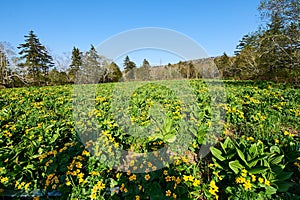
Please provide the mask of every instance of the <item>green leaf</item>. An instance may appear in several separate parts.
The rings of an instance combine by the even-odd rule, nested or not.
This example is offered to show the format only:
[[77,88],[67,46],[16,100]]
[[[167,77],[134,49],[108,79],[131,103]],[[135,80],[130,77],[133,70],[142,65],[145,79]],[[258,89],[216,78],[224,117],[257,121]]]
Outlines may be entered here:
[[270,161],[270,163],[276,165],[282,162],[282,160],[284,157],[284,155],[280,155],[282,156],[277,156],[273,159]]
[[270,149],[271,154],[272,153],[276,153],[280,154],[280,148],[277,146],[271,146]]
[[218,149],[214,147],[210,147],[210,150],[213,155],[214,156],[221,161],[224,161],[226,159],[222,156],[222,152]]
[[265,195],[266,194],[267,195],[271,195],[276,193],[277,189],[271,186],[270,186],[266,187]]
[[253,155],[251,156],[255,156],[257,153],[257,148],[256,144],[255,144],[251,145],[251,146],[249,150],[249,153]]
[[293,172],[283,172],[279,174],[276,178],[277,181],[284,181],[290,179],[293,174]]
[[176,135],[174,134],[167,134],[164,138],[164,140],[168,142],[169,143],[173,143],[176,139]]
[[248,162],[247,162],[243,153],[240,149],[236,148],[238,154],[242,161],[248,166]]
[[275,184],[276,184],[278,188],[278,192],[287,192],[289,189],[293,184],[289,182],[285,182],[281,181],[283,182],[275,182]]
[[244,166],[240,164],[238,160],[233,161],[229,162],[229,167],[233,170],[235,174],[238,174],[240,172],[238,171],[244,168]]
[[265,159],[267,156],[268,155],[265,155],[258,157],[248,162],[250,164],[248,166],[251,168],[255,166],[256,165],[258,161]]
[[253,168],[247,171],[250,173],[253,174],[261,174],[265,173],[268,169],[268,167],[267,167],[260,166]]

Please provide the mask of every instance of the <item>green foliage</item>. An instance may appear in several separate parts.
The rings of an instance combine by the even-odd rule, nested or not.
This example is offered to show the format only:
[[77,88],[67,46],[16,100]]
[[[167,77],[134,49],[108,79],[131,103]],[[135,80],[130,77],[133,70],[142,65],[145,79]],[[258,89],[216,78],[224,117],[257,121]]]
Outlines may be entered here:
[[[223,186],[220,193],[226,193],[226,196],[222,196],[222,198],[231,199],[274,199],[276,192],[279,198],[281,196],[279,192],[287,192],[294,185],[300,185],[295,182],[291,182],[291,178],[294,172],[286,170],[287,166],[292,165],[300,155],[299,148],[299,144],[297,149],[291,148],[287,151],[282,147],[295,141],[289,137],[280,146],[274,142],[271,147],[269,142],[264,143],[259,140],[257,141],[252,137],[237,139],[233,140],[229,137],[227,137],[224,142],[220,142],[220,148],[211,147],[211,152],[213,156],[213,164],[209,164],[213,171],[213,178],[218,184]],[[289,155],[296,153],[295,158],[290,160],[286,159]]]
[[107,80],[104,82],[116,82],[120,81],[122,77],[122,73],[119,67],[116,63],[112,62],[113,63],[109,64],[107,68],[108,70]]
[[[139,127],[147,127],[158,110],[168,117],[158,127],[162,129],[145,138],[132,136],[122,129],[114,117],[120,112],[112,113],[111,107],[114,88],[117,84],[99,84],[93,99],[95,103],[94,108],[89,111],[85,109],[80,110],[79,114],[95,117],[102,134],[95,132],[85,119],[74,121],[72,86],[31,87],[0,90],[0,161],[0,188],[6,190],[15,190],[21,193],[39,190],[46,196],[53,191],[61,193],[61,199],[133,199],[137,198],[144,199],[203,199],[207,198],[232,199],[299,199],[299,180],[300,160],[299,155],[300,97],[299,90],[284,84],[276,84],[271,82],[233,81],[225,81],[227,101],[218,105],[226,114],[225,119],[215,119],[218,124],[224,124],[224,129],[219,130],[211,124],[213,120],[210,96],[207,86],[203,80],[190,81],[193,93],[198,98],[195,106],[199,106],[199,113],[190,112],[190,119],[195,121],[197,125],[196,130],[190,129],[194,137],[189,144],[180,143],[180,146],[188,145],[188,149],[183,154],[174,156],[173,161],[161,169],[154,163],[136,159],[128,159],[128,170],[123,172],[109,167],[110,162],[127,164],[121,161],[115,151],[108,149],[112,146],[127,150],[130,157],[130,152],[153,152],[164,147],[170,147],[180,139],[177,127],[184,111],[181,103],[172,91],[157,82],[142,87],[131,95],[129,104],[130,120]],[[91,138],[79,138],[77,134],[82,130],[91,130],[91,136],[98,136],[98,140],[90,141]],[[205,158],[200,158],[202,145],[216,144]],[[141,169],[146,173],[133,173],[134,169]],[[183,85],[182,81],[175,81],[179,85]],[[219,131],[224,133],[219,137]],[[218,93],[218,86],[214,89]],[[163,118],[158,115],[157,119]]]
[[53,60],[51,56],[49,55],[47,50],[40,42],[38,38],[34,33],[33,31],[30,31],[28,36],[25,36],[25,43],[18,46],[18,49],[21,49],[19,53],[21,55],[21,59],[26,61],[18,64],[26,69],[27,69],[28,74],[29,78],[30,78],[34,79],[32,80],[33,84],[42,85],[48,84],[47,83],[47,76],[50,68],[54,65],[52,60]]

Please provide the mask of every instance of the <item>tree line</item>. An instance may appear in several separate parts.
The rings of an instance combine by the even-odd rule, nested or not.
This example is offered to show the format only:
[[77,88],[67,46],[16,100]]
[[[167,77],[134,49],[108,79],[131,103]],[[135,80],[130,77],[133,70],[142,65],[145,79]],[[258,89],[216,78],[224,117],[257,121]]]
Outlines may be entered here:
[[225,52],[222,56],[215,58],[215,62],[221,72],[223,77],[227,78],[244,79],[261,79],[277,81],[286,81],[300,84],[300,0],[262,0],[258,8],[262,22],[258,30],[245,35],[240,41],[234,56],[228,56]]

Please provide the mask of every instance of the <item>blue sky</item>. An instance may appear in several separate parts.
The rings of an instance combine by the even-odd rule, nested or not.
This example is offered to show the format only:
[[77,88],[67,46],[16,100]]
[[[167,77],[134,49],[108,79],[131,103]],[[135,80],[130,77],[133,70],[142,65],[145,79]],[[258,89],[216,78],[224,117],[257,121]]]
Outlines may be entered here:
[[[230,55],[232,55],[238,42],[242,36],[252,31],[256,30],[260,22],[257,10],[259,0],[156,0],[129,0],[125,1],[107,0],[75,0],[71,1],[61,0],[1,0],[1,8],[0,17],[1,21],[0,40],[9,42],[14,46],[24,42],[24,35],[28,34],[29,30],[34,30],[40,39],[41,43],[50,48],[54,54],[60,54],[63,52],[70,52],[74,45],[83,51],[88,50],[91,43],[96,46],[105,40],[118,33],[132,29],[146,27],[160,27],[174,30],[184,34],[196,41],[205,49],[209,56],[215,56],[220,55],[224,52]],[[153,56],[149,59],[153,64],[164,63],[177,59],[172,55],[165,53],[158,52],[157,54],[162,56]],[[142,61],[142,53],[133,53],[132,58],[139,66]]]

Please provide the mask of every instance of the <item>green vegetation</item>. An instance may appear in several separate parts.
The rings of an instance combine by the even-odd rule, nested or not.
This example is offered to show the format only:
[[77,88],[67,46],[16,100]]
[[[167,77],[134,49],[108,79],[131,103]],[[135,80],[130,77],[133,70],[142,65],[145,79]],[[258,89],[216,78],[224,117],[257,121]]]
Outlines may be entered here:
[[[88,140],[81,142],[78,131],[75,126],[90,130],[87,121],[74,121],[72,102],[72,86],[33,87],[1,90],[0,111],[0,156],[2,161],[0,165],[0,190],[15,190],[29,193],[38,189],[45,195],[54,190],[61,193],[63,199],[148,199],[200,199],[204,198],[237,199],[280,199],[299,198],[300,145],[299,141],[300,95],[299,90],[284,84],[275,84],[271,82],[233,81],[225,81],[225,88],[228,102],[217,105],[226,112],[224,120],[217,121],[225,127],[217,133],[207,134],[212,126],[212,111],[210,107],[210,95],[204,81],[199,80],[195,81],[191,80],[190,85],[196,96],[200,112],[196,122],[198,130],[185,153],[174,158],[173,162],[161,169],[156,170],[157,166],[153,163],[130,162],[130,167],[127,172],[117,171],[106,165],[110,162],[106,158],[115,157],[117,162],[117,154],[109,150],[111,145],[131,152],[152,152],[176,142],[164,133],[168,137],[160,137],[160,130],[155,137],[143,138],[134,137],[123,131],[114,119],[111,105],[115,84],[98,84],[95,100],[95,108],[85,114],[95,117],[102,130],[98,140]],[[131,121],[145,127],[149,122],[147,107],[151,108],[155,101],[171,112],[165,114],[175,121],[184,117],[181,110],[182,103],[165,93],[160,92],[166,90],[157,84],[151,84],[132,95],[132,102],[138,102],[142,104],[130,104]],[[211,149],[211,153],[201,159],[199,152],[203,144],[215,144]],[[142,167],[145,173],[133,173],[134,169]],[[214,86],[217,91],[219,86]],[[162,94],[168,95],[162,98]],[[179,85],[183,82],[177,81]]]

